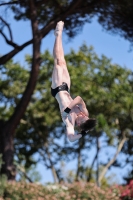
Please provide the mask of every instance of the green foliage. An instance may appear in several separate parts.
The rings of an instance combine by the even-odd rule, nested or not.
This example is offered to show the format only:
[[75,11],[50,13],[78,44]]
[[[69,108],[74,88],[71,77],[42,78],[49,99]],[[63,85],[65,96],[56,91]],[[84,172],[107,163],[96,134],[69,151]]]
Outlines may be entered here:
[[[94,183],[95,185],[96,181],[96,175],[97,171],[96,169],[92,169],[92,167],[90,166],[84,167],[86,166],[80,166],[78,170],[79,170],[78,182],[79,181],[88,182],[88,177],[90,178],[89,179],[89,183]],[[115,184],[116,182],[116,174],[112,174],[112,172],[110,175],[103,178],[100,185],[101,185],[101,188],[104,188],[109,187]],[[65,172],[65,180],[69,183],[74,183],[76,179],[76,174],[75,170],[64,170]],[[103,170],[101,169],[99,169],[99,172]],[[89,177],[90,175],[92,176],[90,177]]]
[[[124,0],[120,1],[118,0],[115,0],[111,1],[106,1],[104,5],[103,3],[103,9],[99,9],[99,16],[98,20],[103,27],[107,30],[114,34],[118,34],[118,33],[126,39],[128,39],[131,43],[132,45],[133,41],[132,32],[129,27],[132,23],[133,13],[132,11],[133,7],[133,2],[129,0],[129,1]],[[131,24],[128,27],[128,23]],[[128,22],[127,23],[127,18],[128,20]],[[122,14],[125,13],[124,15]]]
[[2,159],[2,155],[0,153],[0,170],[1,168],[1,167],[3,163]]
[[[133,25],[132,21],[133,17],[133,4],[132,0],[127,0],[129,1],[123,0],[114,0],[102,2],[102,3],[98,1],[90,2],[92,1],[81,1],[77,2],[70,0],[62,0],[54,1],[50,0],[46,2],[40,1],[35,1],[34,0],[36,9],[38,16],[38,21],[40,25],[45,27],[48,23],[55,20],[60,20],[58,19],[65,21],[66,26],[65,24],[66,31],[71,37],[81,30],[85,22],[90,22],[92,18],[92,17],[97,16],[98,20],[99,23],[103,26],[105,30],[109,31],[114,34],[118,34],[131,42],[132,45],[133,41],[133,36],[132,38],[133,32]],[[24,0],[23,1],[19,1],[19,3],[15,5],[15,4],[11,7],[14,13],[15,19],[18,20],[29,20],[30,18],[30,13],[28,1]]]
[[[133,77],[131,71],[120,67],[121,66],[111,64],[112,61],[103,56],[99,59],[92,47],[88,49],[84,44],[77,53],[73,51],[66,56],[72,79],[72,86],[71,90],[74,96],[80,95],[84,98],[90,113],[90,117],[97,117],[98,125],[91,135],[87,136],[79,142],[76,143],[74,147],[71,147],[64,136],[64,131],[59,114],[57,102],[50,96],[50,83],[53,61],[51,56],[47,50],[42,57],[43,63],[40,68],[40,74],[38,78],[38,83],[26,112],[17,128],[15,141],[15,152],[18,162],[24,162],[26,168],[37,162],[32,158],[37,151],[40,155],[47,168],[57,164],[62,159],[68,161],[79,156],[81,149],[90,149],[95,142],[95,137],[105,135],[107,146],[112,145],[121,138],[122,134],[128,131],[130,138],[129,142],[124,145],[123,152],[127,152],[132,155],[133,106],[133,86]],[[32,20],[32,28],[38,26],[39,32],[41,39],[48,34],[51,30],[55,28],[57,21],[62,20],[65,22],[65,30],[68,36],[72,37],[76,35],[78,31],[81,31],[83,26],[86,22],[90,22],[93,16],[97,15],[99,21],[106,30],[117,32],[132,43],[133,41],[132,32],[133,28],[132,18],[133,20],[133,2],[130,0],[128,2],[124,0],[98,1],[75,1],[69,0],[45,1],[30,1],[24,0],[16,1],[12,0],[8,2],[1,1],[1,7],[7,5],[13,11],[15,20]],[[15,109],[24,93],[29,77],[29,72],[21,67],[18,63],[14,63],[10,61],[5,66],[0,67],[2,77],[0,84],[0,99],[2,103],[0,106],[0,120],[6,122],[15,119],[13,115]],[[2,15],[0,27],[1,33],[7,43],[13,47],[13,51],[0,57],[0,64],[6,63],[11,57],[15,55],[25,47],[32,43],[33,39],[21,45],[13,43],[12,32],[10,28],[9,23],[4,20]],[[63,147],[55,140],[58,138],[65,142]],[[29,98],[24,95],[25,99],[29,99],[34,88],[29,88]],[[4,31],[8,27],[10,37],[8,38]],[[31,58],[27,56],[27,63],[30,64]],[[36,52],[36,45],[33,46],[33,52]],[[14,122],[12,126],[16,127]],[[34,40],[34,44],[38,41]],[[85,159],[83,157],[82,164]],[[25,105],[23,108],[25,112]],[[33,33],[35,39],[35,33]],[[3,125],[1,130],[3,130]]]
[[13,113],[14,109],[20,100],[25,89],[29,76],[28,70],[25,69],[18,64],[20,63],[14,63],[11,59],[8,63],[0,68],[0,73],[2,78],[0,80],[0,91],[1,91],[0,95],[0,99],[2,103],[0,106],[0,112],[1,110],[0,119],[4,120],[8,120],[9,118]]
[[[50,0],[50,1],[44,3],[43,1],[41,2],[36,1],[35,4],[36,9],[38,18],[38,22],[41,27],[44,27],[52,21],[59,20],[59,19],[65,21],[66,26],[65,27],[67,34],[71,37],[75,36],[77,32],[81,31],[81,27],[92,18],[92,14],[88,15],[90,14],[85,13],[80,10],[80,11],[74,9],[76,5],[75,6],[75,2],[70,1],[72,0],[66,1],[57,1],[55,2]],[[19,2],[18,5],[13,5],[11,8],[13,12],[15,20],[28,20],[31,18],[30,13],[29,3],[26,2],[28,1],[21,1],[19,5]],[[85,7],[87,2],[82,2],[81,5]],[[68,11],[71,7],[71,10],[70,15]],[[66,13],[66,16],[64,15],[65,16],[62,15]],[[78,2],[78,5],[80,6]],[[76,10],[76,14],[75,12]]]
[[[0,175],[0,197],[3,197],[5,188],[6,188],[7,182],[7,177],[4,175]],[[0,153],[0,169],[1,171],[2,162],[3,164],[2,160],[2,156]]]
[[[71,93],[73,97],[80,95],[84,100],[90,113],[90,117],[96,117],[97,121],[97,127],[89,134],[79,141],[75,142],[72,146],[66,139],[65,130],[61,120],[58,103],[51,95],[50,89],[51,87],[51,78],[53,66],[53,57],[47,50],[41,55],[42,61],[40,68],[40,71],[37,84],[34,93],[26,111],[16,131],[16,137],[14,141],[15,147],[16,162],[20,163],[24,168],[28,169],[31,165],[35,164],[39,161],[32,158],[37,152],[40,159],[48,169],[54,167],[60,181],[63,177],[62,173],[58,165],[58,163],[62,161],[68,162],[75,159],[80,155],[81,159],[80,167],[84,168],[92,164],[87,163],[88,153],[83,153],[83,149],[89,151],[92,147],[96,146],[96,136],[102,137],[104,132],[104,138],[106,146],[116,146],[122,136],[122,132],[128,130],[128,135],[132,138],[131,132],[133,129],[133,101],[132,103],[133,95],[133,76],[131,70],[126,69],[111,63],[111,60],[103,55],[100,59],[94,51],[93,47],[87,47],[84,43],[80,48],[78,52],[71,50],[71,52],[65,56],[71,78]],[[31,61],[31,57],[27,54],[26,59],[27,65],[25,69],[21,67],[18,63],[14,63],[11,61],[1,68],[1,74],[3,78],[0,83],[1,87],[1,98],[3,102],[1,106],[0,118],[5,120],[9,118],[17,103],[19,102],[29,76],[29,69]],[[123,148],[123,152],[126,152],[126,155],[131,154],[132,140],[131,138]],[[100,157],[100,163],[105,163]]]
[[40,175],[39,171],[36,170],[36,165],[31,165],[29,168],[25,169],[25,167],[21,165],[20,166],[17,162],[15,163],[17,167],[17,171],[19,175],[19,179],[16,180],[23,181],[36,182],[40,182],[42,177],[41,178],[41,173]]
[[5,189],[7,185],[7,177],[5,175],[1,175],[3,176],[0,176],[0,197],[3,197]]

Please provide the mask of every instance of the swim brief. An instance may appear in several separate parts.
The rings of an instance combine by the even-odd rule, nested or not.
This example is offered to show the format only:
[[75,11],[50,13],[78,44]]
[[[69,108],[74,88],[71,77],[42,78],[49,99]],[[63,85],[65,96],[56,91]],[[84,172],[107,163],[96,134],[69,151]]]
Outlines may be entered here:
[[69,89],[67,83],[63,82],[62,85],[59,86],[55,88],[56,89],[51,88],[51,93],[54,98],[58,92],[63,91],[67,91],[69,94]]

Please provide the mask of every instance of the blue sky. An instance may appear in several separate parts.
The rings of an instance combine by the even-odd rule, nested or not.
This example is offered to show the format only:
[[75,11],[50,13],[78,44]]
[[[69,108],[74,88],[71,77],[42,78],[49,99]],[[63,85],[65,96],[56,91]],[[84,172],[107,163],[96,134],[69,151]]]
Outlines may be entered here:
[[[103,30],[102,26],[97,23],[96,18],[95,18],[91,24],[87,24],[75,38],[69,41],[65,34],[63,35],[63,39],[64,53],[68,53],[72,47],[74,50],[78,50],[78,49],[84,42],[88,46],[92,45],[93,46],[96,53],[100,56],[103,54],[108,57],[112,59],[112,63],[115,63],[121,65],[122,67],[126,67],[130,69],[133,69],[133,51],[129,52],[130,48],[130,43],[122,38],[118,35],[112,35]],[[15,23],[11,17],[9,21],[13,31],[14,41],[19,43],[17,44],[21,44],[31,38],[31,33],[30,26],[29,22],[19,22]],[[52,53],[53,46],[54,42],[54,35],[52,30],[49,35],[44,38],[42,43],[41,50],[43,53],[47,48]],[[53,180],[52,175],[50,170],[46,170],[44,166],[41,164],[38,165],[38,170],[39,170],[42,176],[42,182],[54,181]],[[31,46],[27,46],[21,53],[17,54],[14,58],[15,61],[21,63],[21,65],[25,66],[24,55],[33,53],[32,52],[32,50]],[[1,46],[0,53],[1,55],[4,54],[10,50],[11,50],[11,47],[7,46],[5,42],[1,36],[0,37],[0,42]],[[118,181],[119,182],[121,182],[121,174],[126,172],[123,170],[118,172],[116,169],[115,173],[117,173]],[[67,169],[73,169],[76,167],[74,167],[76,163],[75,162],[71,162],[67,167]],[[113,155],[114,151],[110,151],[112,156]],[[6,33],[8,34],[7,30],[5,29]],[[95,150],[93,148],[93,155]],[[122,158],[122,154],[121,157],[119,158]]]
[[[63,38],[64,53],[68,53],[70,51],[70,47],[76,50],[85,42],[88,46],[92,45],[94,47],[95,51],[99,56],[103,54],[109,58],[111,58],[113,63],[116,63],[124,67],[125,66],[128,68],[132,69],[133,65],[133,53],[131,50],[129,53],[130,47],[130,43],[122,38],[118,35],[113,35],[103,30],[102,26],[101,26],[97,21],[95,17],[91,24],[86,24],[78,35],[73,39],[69,40],[64,33]],[[14,21],[10,16],[10,18],[9,22],[12,28],[14,41],[19,44],[21,44],[31,38],[31,34],[30,23],[28,22],[14,22]],[[52,30],[43,40],[43,42],[41,48],[42,52],[47,49],[49,49],[51,53],[52,52],[54,40],[54,35]],[[15,61],[22,62],[20,63],[24,64],[24,55],[27,54],[31,54],[32,52],[31,45],[27,47],[20,53],[19,53],[14,57]],[[3,54],[11,50],[11,47],[6,45],[1,35],[0,36],[0,43],[2,48],[0,50],[0,54]],[[7,29],[4,30],[7,32]]]

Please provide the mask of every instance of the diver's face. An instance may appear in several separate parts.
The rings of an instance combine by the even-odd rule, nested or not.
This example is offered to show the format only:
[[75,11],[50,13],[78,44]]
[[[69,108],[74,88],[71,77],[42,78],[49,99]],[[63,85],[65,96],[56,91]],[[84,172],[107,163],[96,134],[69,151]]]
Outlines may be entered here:
[[89,118],[84,115],[80,114],[79,114],[76,119],[76,123],[78,127],[88,119]]

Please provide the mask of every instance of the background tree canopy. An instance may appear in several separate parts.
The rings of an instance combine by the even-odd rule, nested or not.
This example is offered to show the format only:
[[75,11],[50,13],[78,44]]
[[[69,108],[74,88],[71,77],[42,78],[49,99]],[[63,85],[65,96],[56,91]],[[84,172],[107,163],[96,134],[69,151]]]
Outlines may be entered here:
[[[119,159],[114,161],[110,166],[118,167],[120,169],[125,165],[131,165],[132,155],[132,147],[131,149],[133,134],[132,136],[133,124],[133,113],[132,90],[133,79],[132,72],[117,65],[113,65],[109,59],[103,55],[100,59],[91,47],[88,48],[84,43],[76,53],[73,49],[66,57],[72,83],[71,90],[73,97],[79,95],[83,96],[90,114],[90,117],[97,117],[98,124],[95,130],[84,138],[72,144],[69,143],[65,134],[65,128],[61,120],[57,102],[50,94],[51,78],[53,63],[53,59],[49,52],[45,51],[41,56],[42,61],[36,87],[29,105],[17,129],[14,142],[15,148],[15,159],[18,167],[29,169],[34,164],[41,161],[46,167],[51,169],[55,182],[63,180],[73,181],[83,179],[86,181],[90,181],[98,179],[105,169],[105,167],[114,156],[110,157],[106,156],[104,158],[99,156],[112,147],[116,153],[120,143],[123,148],[124,158],[123,164],[119,163]],[[3,78],[1,82],[1,98],[3,101],[0,118],[6,120],[11,116],[14,108],[21,97],[26,83],[29,77],[29,69],[32,58],[29,56],[26,56],[27,66],[24,70],[18,63],[9,62],[1,68],[1,74]],[[77,163],[76,171],[72,172],[74,176],[64,175],[59,165],[62,162],[69,162],[75,159]],[[92,159],[91,150],[93,148],[98,149]],[[130,175],[126,174],[126,179],[132,178],[132,172],[131,170]],[[104,183],[104,174],[99,181],[100,183]],[[33,155],[38,154],[38,159],[36,160]],[[97,139],[101,144],[98,148]],[[93,161],[90,163],[89,159],[90,157]],[[99,175],[97,178],[97,171]]]
[[[127,39],[132,43],[133,23],[132,24],[133,16],[133,1],[117,0],[100,0],[85,1],[77,0],[63,1],[59,0],[53,1],[39,0],[17,0],[19,1],[12,0],[6,1],[0,0],[0,7],[1,11],[0,20],[0,32],[7,45],[11,47],[10,51],[4,55],[1,55],[0,60],[1,72],[2,76],[1,83],[1,94],[0,94],[2,103],[1,106],[0,137],[0,151],[4,163],[0,172],[6,174],[9,180],[13,180],[15,178],[16,172],[13,162],[14,152],[14,133],[21,127],[24,123],[27,128],[25,131],[32,135],[35,130],[31,125],[32,124],[36,125],[39,131],[43,130],[37,124],[35,119],[32,119],[34,115],[31,115],[32,122],[28,123],[29,118],[26,117],[26,110],[33,108],[36,110],[36,107],[40,105],[36,104],[36,100],[42,95],[40,91],[36,93],[35,92],[36,85],[40,79],[41,69],[43,62],[45,65],[45,72],[48,64],[41,55],[40,48],[43,39],[49,32],[55,28],[56,24],[59,20],[63,20],[65,23],[65,31],[69,37],[74,37],[82,28],[85,23],[90,23],[92,18],[96,16],[105,29],[118,34]],[[97,116],[100,121],[100,128],[106,125],[106,132],[111,136],[108,126],[115,128],[116,123],[120,130],[118,135],[121,133],[125,135],[125,127],[123,124],[125,117],[130,131],[132,126],[132,109],[129,108],[132,104],[131,98],[123,97],[123,92],[119,101],[117,96],[120,91],[124,89],[127,91],[132,90],[132,87],[128,87],[129,82],[132,85],[132,74],[126,79],[128,75],[121,67],[118,71],[114,66],[113,72],[108,69],[102,75],[102,67],[99,69],[95,68],[99,62],[98,57],[95,62],[89,65],[93,68],[90,69],[91,75],[90,80],[93,84],[87,86],[88,78],[82,80],[86,87],[87,91],[91,85],[92,90],[92,91],[87,98],[92,100],[86,103],[89,108],[91,113]],[[8,22],[8,18],[12,13],[14,16],[14,20],[20,21],[21,20],[25,21],[28,20],[31,22],[32,39],[26,41],[22,44],[18,44],[13,37],[13,32],[9,23]],[[53,126],[57,125],[61,126],[58,114],[53,119],[53,115],[49,116],[49,99],[51,98],[45,96],[44,100],[46,108],[47,115],[45,116],[41,107],[39,109],[41,113],[43,126],[42,127],[46,135],[53,134]],[[17,64],[14,64],[11,60],[15,55],[23,50],[27,45],[32,45],[32,58],[29,58],[29,68],[28,72]],[[42,79],[42,82],[46,84],[50,74],[46,74]],[[29,162],[30,160],[30,155],[37,151],[35,147],[29,151]],[[46,141],[45,154],[47,150],[47,140],[42,137],[42,142]],[[78,64],[85,64],[81,55],[81,57]],[[108,66],[109,60],[103,57],[103,60]],[[80,91],[80,85],[76,89],[74,95]],[[69,61],[69,64],[75,66],[75,61]],[[96,135],[100,134],[102,130],[98,129]],[[101,100],[101,107],[98,107],[99,103],[99,97]],[[37,140],[38,135],[34,135],[33,139]],[[51,167],[55,163],[50,159]],[[55,105],[50,107],[55,112]],[[12,71],[8,70],[8,65],[11,66]],[[51,157],[49,151],[45,156]],[[94,81],[93,73],[95,70],[96,72]],[[81,91],[81,95],[85,95],[86,92]],[[123,109],[118,113],[121,106],[122,103]],[[105,92],[107,86],[111,88]],[[43,90],[48,95],[46,90],[43,86]],[[106,111],[106,115],[103,115],[103,110]],[[110,95],[113,95],[112,100],[110,100]],[[123,80],[126,82],[121,86]],[[127,108],[130,114],[125,111]],[[54,175],[56,170],[53,167]],[[117,105],[112,105],[114,101]],[[56,148],[60,145],[55,144]],[[78,156],[80,153],[79,148],[78,150]],[[31,166],[30,165],[27,161],[27,166]],[[25,151],[23,146],[21,150]],[[22,83],[18,83],[20,79]],[[59,133],[55,133],[60,137]],[[77,178],[79,172],[77,170]],[[33,92],[35,96],[32,97]],[[107,118],[104,117],[109,114]],[[127,151],[128,147],[124,149]],[[107,73],[108,77],[104,74]],[[21,78],[17,80],[17,77]]]

